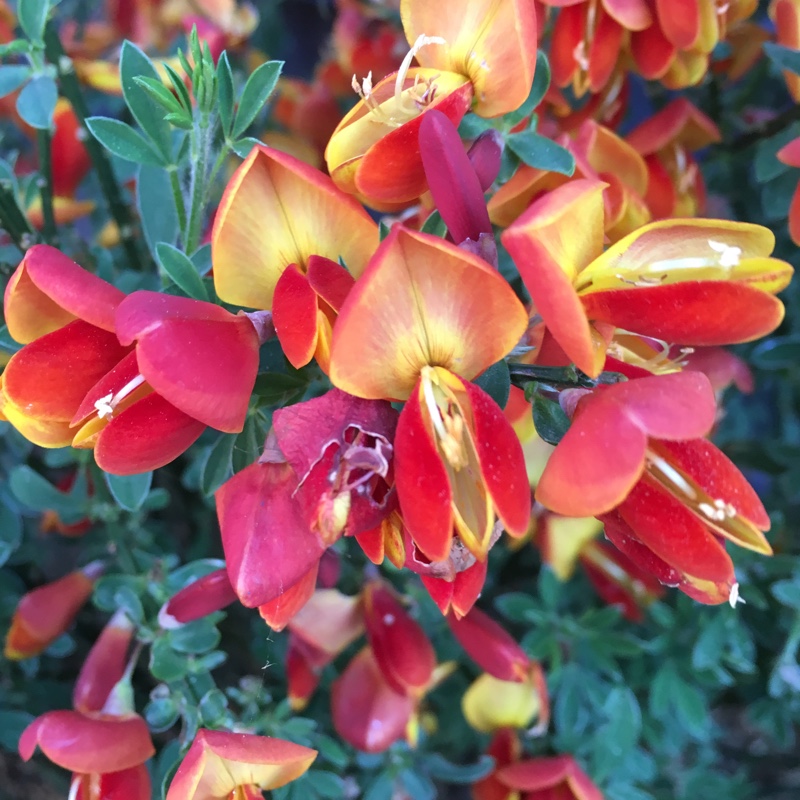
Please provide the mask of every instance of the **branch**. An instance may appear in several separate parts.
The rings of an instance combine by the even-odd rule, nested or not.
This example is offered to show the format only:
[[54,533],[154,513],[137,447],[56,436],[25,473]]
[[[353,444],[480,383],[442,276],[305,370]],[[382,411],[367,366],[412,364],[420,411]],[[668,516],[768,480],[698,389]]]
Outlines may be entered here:
[[58,236],[53,205],[53,192],[51,150],[51,134],[49,130],[39,129],[37,133],[37,141],[39,161],[39,170],[40,176],[38,184],[40,190],[43,218],[43,237],[45,242],[52,245],[57,245]]

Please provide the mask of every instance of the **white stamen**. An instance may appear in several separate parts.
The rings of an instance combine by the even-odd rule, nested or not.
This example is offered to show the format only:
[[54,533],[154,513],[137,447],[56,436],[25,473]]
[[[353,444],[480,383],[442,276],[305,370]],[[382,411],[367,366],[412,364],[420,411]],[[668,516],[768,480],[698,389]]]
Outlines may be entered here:
[[406,76],[412,61],[420,50],[425,46],[432,44],[447,44],[444,38],[436,36],[427,36],[424,34],[420,34],[412,47],[403,60],[398,71],[395,84],[395,99],[399,104],[401,101],[401,97]]
[[736,608],[738,603],[746,604],[746,601],[740,596],[739,591],[739,582],[734,583],[731,589],[729,597],[729,602],[732,608]]
[[689,482],[673,467],[662,457],[648,450],[647,457],[651,464],[655,467],[687,497],[691,500],[695,500],[697,497],[695,490]]
[[437,433],[442,440],[446,439],[447,433],[444,423],[441,416],[441,412],[434,396],[432,383],[428,377],[423,375],[422,380],[422,384],[425,400],[432,422]]
[[70,788],[67,800],[77,800],[78,796],[78,792],[82,781],[83,775],[75,775],[71,781]]
[[725,243],[712,240],[708,240],[708,244],[712,249],[720,254],[720,265],[726,268],[730,268],[739,265],[742,252],[741,247],[732,246]]
[[109,393],[95,402],[94,406],[97,411],[98,415],[101,419],[109,419],[112,417],[117,405],[137,388],[145,382],[145,379],[140,373],[130,381],[117,392],[115,394]]

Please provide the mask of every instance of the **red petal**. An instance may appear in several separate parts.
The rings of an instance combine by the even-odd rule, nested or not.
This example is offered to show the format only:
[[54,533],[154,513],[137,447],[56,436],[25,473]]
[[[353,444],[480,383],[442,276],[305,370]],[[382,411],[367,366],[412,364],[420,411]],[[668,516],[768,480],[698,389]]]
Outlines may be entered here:
[[122,678],[127,662],[128,651],[135,628],[123,610],[116,612],[106,625],[85,659],[73,689],[73,706],[80,712],[96,712],[102,709],[116,683]]
[[59,330],[41,337],[25,347],[11,358],[3,373],[3,391],[8,401],[19,409],[24,416],[44,422],[70,422],[90,389],[130,351],[120,345],[115,335],[80,320],[75,320]]
[[155,752],[146,723],[137,715],[123,718],[97,715],[90,716],[74,711],[49,711],[35,720],[24,730],[19,742],[19,753],[24,760],[29,760],[38,745],[46,756],[56,764],[73,772],[82,773],[113,772],[132,768],[148,760]]
[[287,694],[292,710],[296,712],[304,709],[320,682],[321,668],[317,668],[305,657],[303,647],[298,647],[296,637],[290,635],[285,664],[285,670],[287,681]]
[[[98,776],[98,797],[104,800],[150,800],[152,796],[152,790],[149,772],[146,765],[142,764],[129,769],[111,773],[105,773]],[[78,798],[83,799],[79,792]]]
[[283,630],[289,622],[306,604],[311,598],[315,591],[319,566],[319,561],[313,565],[309,571],[294,584],[277,597],[265,604],[260,605],[258,609],[261,617],[272,630],[277,631]]
[[95,459],[99,467],[112,474],[121,475],[135,474],[156,469],[172,461],[187,450],[199,437],[205,429],[205,425],[180,411],[157,394],[153,393],[140,400],[110,420],[98,437],[95,447]]
[[159,621],[163,627],[173,627],[197,620],[223,609],[238,599],[229,579],[226,568],[214,571],[194,581],[183,588],[170,598],[159,615]]
[[519,439],[502,411],[488,394],[475,384],[465,381],[463,385],[470,401],[473,418],[475,446],[480,463],[481,475],[496,512],[508,533],[513,536],[523,536],[527,532],[530,520],[531,504],[530,485],[528,481],[524,456]]
[[669,454],[669,462],[688,475],[713,498],[722,498],[733,506],[739,515],[749,520],[761,530],[769,530],[771,523],[769,516],[757,494],[745,477],[729,458],[707,439],[697,438],[689,441],[671,442],[664,441],[660,447]]
[[381,581],[372,581],[365,588],[363,594],[363,604],[367,638],[376,662],[390,687],[401,694],[418,697],[424,694],[436,665],[436,657],[430,642],[419,624],[413,620],[388,585]]
[[503,681],[524,681],[528,676],[531,660],[509,633],[480,609],[474,608],[459,620],[449,614],[447,620],[451,630],[463,648],[482,670]]
[[656,80],[660,78],[666,73],[673,61],[676,53],[675,48],[666,37],[658,24],[654,24],[644,30],[631,33],[631,53],[638,71],[643,77],[649,80]]
[[731,344],[749,341],[762,337],[774,330],[782,321],[784,314],[783,304],[771,294],[741,283],[721,281],[689,281],[660,286],[594,292],[580,296],[588,318],[606,322],[633,332],[681,344],[702,346]]
[[648,435],[620,407],[600,402],[593,397],[585,400],[569,429],[550,457],[535,491],[535,499],[549,509],[565,516],[581,517],[594,516],[610,510],[620,503],[640,478],[644,468]]
[[602,6],[596,6],[598,19],[594,33],[589,42],[589,66],[588,75],[590,92],[597,93],[604,87],[610,78],[619,59],[624,35],[624,31],[620,24],[607,14]]
[[414,702],[411,698],[393,691],[385,681],[370,649],[365,647],[350,663],[343,673],[333,684],[331,692],[331,710],[335,729],[342,738],[357,749],[372,753],[382,752],[403,736],[414,710]]
[[282,273],[275,286],[272,303],[273,309],[273,321],[279,341],[286,357],[293,366],[298,369],[309,363],[313,357],[317,344],[317,320],[318,298],[307,278],[295,264],[290,264]]
[[288,464],[257,463],[248,467],[225,483],[215,495],[229,578],[241,602],[248,607],[260,606],[274,599],[303,578],[320,558],[324,549],[305,523],[299,508],[292,495],[297,483],[296,475]]
[[353,277],[341,264],[321,256],[312,255],[308,260],[307,277],[309,283],[313,289],[334,311],[338,313],[355,282]]
[[65,324],[76,317],[94,326],[109,332],[114,332],[114,312],[125,296],[119,289],[85,270],[58,250],[47,245],[35,245],[29,249],[6,287],[5,296],[5,319],[12,337],[21,342],[26,343]]
[[404,522],[415,543],[430,561],[442,561],[449,557],[452,542],[454,519],[452,504],[453,495],[446,470],[436,446],[432,433],[427,428],[420,401],[421,387],[419,381],[417,387],[405,405],[399,417],[394,443],[395,451],[395,482]]
[[142,291],[134,293],[119,306],[116,319],[118,337],[126,344],[137,341],[137,359],[141,373],[155,390],[179,410],[209,426],[227,432],[239,432],[243,427],[258,367],[258,338],[254,326],[247,317],[233,315],[218,306],[187,298]]
[[677,48],[683,50],[690,50],[697,40],[700,34],[700,13],[699,4],[701,0],[656,0],[656,7],[658,15],[658,22],[668,40]]
[[560,10],[553,26],[551,39],[550,60],[553,82],[556,86],[564,87],[571,83],[574,74],[578,67],[575,54],[583,39],[586,22],[586,13],[588,5],[584,3],[580,5],[569,6]]
[[682,573],[714,583],[733,581],[733,565],[724,547],[705,525],[677,500],[652,484],[646,479],[638,483],[618,509],[621,516],[635,533],[636,537],[659,557]]

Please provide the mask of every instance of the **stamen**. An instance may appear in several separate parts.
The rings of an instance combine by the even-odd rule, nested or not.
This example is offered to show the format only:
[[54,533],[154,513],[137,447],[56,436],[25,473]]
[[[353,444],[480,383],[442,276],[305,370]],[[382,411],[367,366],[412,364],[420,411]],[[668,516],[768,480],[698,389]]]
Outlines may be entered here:
[[723,242],[719,242],[712,240],[708,240],[708,244],[715,252],[720,253],[720,257],[719,261],[722,267],[731,268],[739,265],[742,252],[740,247],[729,245]]
[[74,775],[72,780],[70,784],[70,788],[67,800],[77,800],[82,780],[84,776],[82,775]]
[[693,504],[699,498],[696,489],[684,476],[663,458],[648,448],[647,455],[647,460],[652,469],[658,482],[666,487],[674,494],[678,494],[680,498]]
[[100,419],[109,419],[112,417],[117,405],[126,397],[145,382],[145,379],[140,373],[130,381],[115,394],[110,393],[99,399],[95,402],[94,406]]
[[732,608],[736,608],[737,604],[746,604],[746,601],[740,596],[739,591],[739,583],[735,582],[731,588],[729,598],[729,602]]

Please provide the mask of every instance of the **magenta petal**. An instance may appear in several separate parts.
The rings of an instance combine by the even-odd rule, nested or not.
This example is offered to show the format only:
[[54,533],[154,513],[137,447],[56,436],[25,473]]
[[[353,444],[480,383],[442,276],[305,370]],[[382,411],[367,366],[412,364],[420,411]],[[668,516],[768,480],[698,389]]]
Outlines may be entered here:
[[423,115],[419,130],[419,146],[428,185],[435,202],[454,242],[459,243],[469,239],[477,243],[481,233],[492,234],[492,229],[481,183],[464,148],[455,126],[445,115],[434,109]]
[[116,317],[118,337],[127,344],[136,339],[139,370],[153,389],[177,408],[206,425],[225,432],[238,432],[242,430],[257,372],[259,343],[255,328],[247,317],[234,315],[210,303],[151,292],[136,292],[120,304]]
[[501,159],[504,147],[504,141],[500,132],[494,129],[489,129],[480,134],[470,147],[467,154],[484,192],[489,189],[497,178],[501,167]]
[[248,607],[264,605],[280,595],[304,576],[321,557],[325,549],[309,529],[293,496],[297,483],[296,474],[287,463],[256,463],[234,476],[219,489],[215,496],[229,578],[242,604]]
[[205,429],[205,425],[176,408],[157,394],[153,393],[138,401],[111,420],[101,432],[95,446],[95,460],[102,469],[112,474],[121,475],[136,474],[156,469],[169,463],[188,449],[199,437]]

